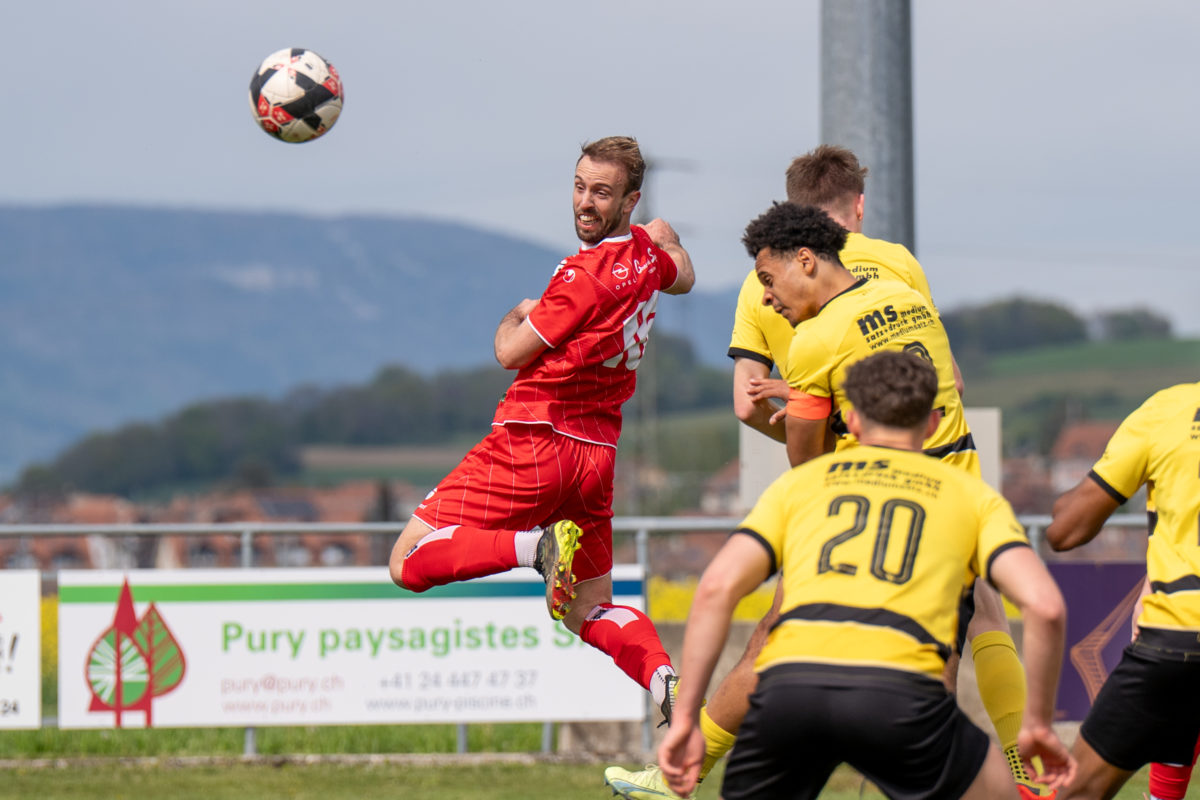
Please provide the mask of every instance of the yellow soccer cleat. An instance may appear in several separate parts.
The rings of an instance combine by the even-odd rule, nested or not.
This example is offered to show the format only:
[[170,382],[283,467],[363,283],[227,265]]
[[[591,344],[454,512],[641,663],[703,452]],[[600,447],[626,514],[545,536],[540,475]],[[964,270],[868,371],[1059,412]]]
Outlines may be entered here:
[[604,775],[605,784],[611,788],[613,794],[628,800],[652,800],[666,798],[681,800],[681,796],[672,791],[666,783],[659,768],[655,765],[649,765],[639,772],[632,772],[618,766],[611,766],[606,769]]
[[575,586],[575,577],[572,571],[573,556],[579,548],[580,528],[570,520],[561,520],[544,529],[538,542],[534,567],[543,577],[546,583],[546,601],[551,618],[562,620],[570,610],[570,602],[576,597]]

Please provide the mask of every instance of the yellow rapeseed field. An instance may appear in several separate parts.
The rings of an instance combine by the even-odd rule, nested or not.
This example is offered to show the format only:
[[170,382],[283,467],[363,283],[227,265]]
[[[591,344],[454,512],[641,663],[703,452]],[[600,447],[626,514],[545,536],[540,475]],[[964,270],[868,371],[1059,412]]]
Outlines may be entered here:
[[[649,579],[648,592],[649,617],[656,622],[685,622],[692,603],[698,579],[692,579],[685,581],[673,581],[653,576]],[[742,600],[736,608],[734,620],[758,622],[769,611],[775,590],[775,581],[770,581]]]

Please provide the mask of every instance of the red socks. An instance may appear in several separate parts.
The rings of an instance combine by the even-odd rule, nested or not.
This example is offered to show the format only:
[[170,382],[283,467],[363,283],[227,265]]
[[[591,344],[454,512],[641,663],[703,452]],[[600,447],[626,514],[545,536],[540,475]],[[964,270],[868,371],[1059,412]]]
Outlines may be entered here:
[[644,688],[649,690],[652,676],[659,667],[670,666],[670,662],[652,622],[645,614],[631,607],[602,604],[595,608],[582,625],[580,635],[583,641],[609,655],[618,667]]
[[433,587],[507,571],[518,566],[514,544],[515,534],[510,530],[488,530],[459,525],[434,530],[422,539],[404,561],[401,576],[404,588],[414,592],[423,592]]
[[[1159,763],[1152,763],[1149,778],[1149,790],[1151,795],[1162,800],[1182,800],[1186,797],[1189,782],[1193,769],[1192,764],[1184,765],[1171,765]],[[1198,739],[1193,757],[1193,764],[1200,752],[1200,739]]]

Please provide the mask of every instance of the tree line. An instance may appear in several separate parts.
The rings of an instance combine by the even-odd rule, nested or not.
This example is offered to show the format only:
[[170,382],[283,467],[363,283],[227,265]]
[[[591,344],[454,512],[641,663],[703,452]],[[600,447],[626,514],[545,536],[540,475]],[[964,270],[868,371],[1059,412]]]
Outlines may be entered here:
[[[443,372],[427,377],[402,365],[387,365],[364,385],[297,388],[278,400],[255,397],[220,399],[191,405],[156,422],[136,423],[85,437],[47,464],[29,466],[12,489],[18,495],[45,497],[76,490],[129,496],[150,493],[165,487],[227,481],[246,486],[259,486],[300,473],[299,449],[314,444],[371,445],[414,445],[443,443],[470,434],[481,436],[488,430],[496,405],[514,375],[496,366]],[[1055,303],[1016,298],[943,312],[942,318],[960,363],[1012,351],[1098,339],[1169,338],[1170,323],[1150,310],[1108,311],[1090,322]],[[699,363],[690,340],[667,332],[655,332],[639,370],[639,397],[629,404],[661,414],[730,406],[730,370]]]
[[[485,435],[496,407],[515,374],[496,366],[443,372],[427,377],[401,365],[387,365],[365,384],[325,388],[304,385],[275,400],[257,397],[219,399],[191,405],[156,422],[139,422],[84,437],[47,464],[36,464],[24,470],[13,489],[18,496],[50,497],[74,490],[129,496],[151,493],[163,487],[227,481],[244,486],[259,486],[300,473],[299,450],[306,445],[325,444],[388,446],[438,444],[469,434]],[[639,368],[640,393],[649,393],[651,406],[660,414],[722,406],[729,403],[729,371],[699,364],[689,340],[666,333],[656,333]]]

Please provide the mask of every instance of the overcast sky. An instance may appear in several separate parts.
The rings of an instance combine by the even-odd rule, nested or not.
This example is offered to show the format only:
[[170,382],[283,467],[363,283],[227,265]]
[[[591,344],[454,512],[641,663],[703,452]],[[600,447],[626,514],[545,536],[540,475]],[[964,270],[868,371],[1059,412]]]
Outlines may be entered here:
[[[693,256],[701,288],[735,285],[751,266],[738,241],[745,223],[783,195],[783,172],[791,158],[819,144],[818,0],[620,0],[599,4],[530,0],[506,3],[389,1],[117,0],[106,2],[8,3],[2,35],[7,55],[0,204],[103,202],[449,218],[534,239],[566,252],[574,248],[569,205],[573,165],[581,142],[613,133],[636,135],[648,155],[668,165],[647,188],[654,212],[676,224]],[[1142,305],[1168,315],[1180,331],[1200,336],[1200,246],[1191,228],[1198,212],[1200,4],[1186,0],[1013,0],[1003,3],[913,0],[913,27],[917,250],[942,308],[1022,293],[1062,301],[1081,312]],[[299,146],[278,142],[255,128],[246,97],[250,76],[263,56],[290,45],[313,48],[339,67],[348,94],[342,118],[325,138]]]

